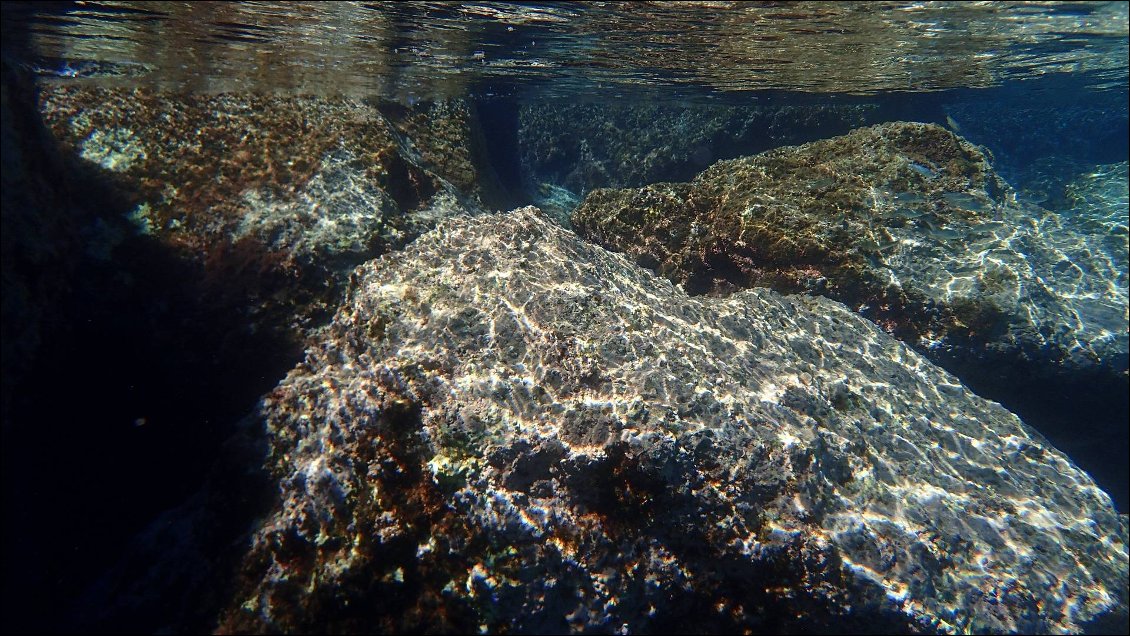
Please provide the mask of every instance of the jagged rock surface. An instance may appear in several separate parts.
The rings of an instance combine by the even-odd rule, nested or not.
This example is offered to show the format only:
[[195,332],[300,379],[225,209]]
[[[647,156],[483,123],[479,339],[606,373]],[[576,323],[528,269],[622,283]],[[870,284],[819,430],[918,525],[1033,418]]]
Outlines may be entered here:
[[582,241],[530,208],[500,215],[447,221],[406,248],[358,268],[348,299],[307,359],[264,399],[260,413],[271,442],[269,466],[280,486],[279,502],[255,533],[242,569],[240,590],[220,624],[220,631],[666,631],[831,631],[1053,632],[1079,630],[1096,617],[1126,624],[1127,525],[1088,476],[1005,409],[971,394],[958,381],[850,310],[824,298],[753,289],[722,298],[694,297],[618,255]]
[[723,293],[755,285],[826,295],[856,308],[893,334],[955,369],[999,365],[1011,369],[1012,381],[1086,377],[1125,387],[1127,367],[1127,235],[1125,223],[1102,223],[1102,231],[1087,230],[1078,222],[1017,201],[977,148],[936,125],[895,123],[859,129],[844,136],[717,163],[689,182],[656,184],[638,189],[593,191],[571,217],[580,234],[623,252],[696,293]]

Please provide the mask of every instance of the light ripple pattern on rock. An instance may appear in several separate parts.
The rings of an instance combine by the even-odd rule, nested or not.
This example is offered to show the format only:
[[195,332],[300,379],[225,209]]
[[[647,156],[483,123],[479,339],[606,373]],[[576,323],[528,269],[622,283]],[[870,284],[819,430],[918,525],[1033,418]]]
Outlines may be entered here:
[[571,218],[581,235],[625,253],[695,293],[727,293],[750,285],[821,294],[851,305],[893,334],[955,370],[996,365],[1010,368],[1013,381],[1085,378],[1125,388],[1128,356],[1127,235],[1124,224],[1088,225],[1071,216],[1087,217],[1093,210],[1062,216],[1017,200],[1008,185],[999,178],[980,149],[936,125],[900,122],[857,129],[846,135],[714,164],[689,182],[655,184],[636,189],[592,191]]
[[280,484],[280,503],[255,534],[221,631],[485,630],[490,632],[824,630],[980,632],[1072,632],[1098,617],[1126,621],[1127,524],[1088,476],[1003,407],[973,395],[951,376],[846,307],[827,299],[752,289],[723,298],[693,297],[623,257],[577,239],[531,207],[503,214],[447,221],[406,248],[363,265],[353,274],[350,295],[319,343],[262,404],[260,413],[271,440],[271,467]]

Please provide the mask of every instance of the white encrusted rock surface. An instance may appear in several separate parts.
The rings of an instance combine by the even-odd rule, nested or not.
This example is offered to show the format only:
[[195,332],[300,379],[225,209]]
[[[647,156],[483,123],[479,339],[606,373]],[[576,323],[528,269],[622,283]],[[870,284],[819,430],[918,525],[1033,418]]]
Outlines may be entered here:
[[555,225],[532,207],[504,214],[446,221],[405,249],[363,265],[353,274],[349,296],[320,342],[261,405],[261,416],[271,441],[270,467],[280,483],[280,501],[255,534],[221,631],[465,631],[514,632],[781,631],[1072,632],[1095,620],[1118,627],[1127,621],[1127,524],[1089,477],[1001,406],[973,395],[954,378],[852,311],[828,299],[785,295],[758,288],[719,298],[696,297]]
[[590,193],[573,214],[572,224],[585,237],[622,252],[696,293],[726,293],[753,286],[820,294],[848,304],[963,378],[989,367],[1009,368],[1009,382],[1100,384],[1125,395],[1128,353],[1127,231],[1114,200],[1059,215],[1021,201],[995,173],[987,155],[967,141],[935,125],[897,122],[857,129],[845,135],[717,163],[686,183],[658,183],[635,189],[599,190]]

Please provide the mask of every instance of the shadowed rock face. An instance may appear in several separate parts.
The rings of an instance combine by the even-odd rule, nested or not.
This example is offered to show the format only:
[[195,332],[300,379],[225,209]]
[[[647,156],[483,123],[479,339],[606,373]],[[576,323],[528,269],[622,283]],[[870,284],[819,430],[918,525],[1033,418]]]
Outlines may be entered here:
[[880,121],[878,105],[738,106],[703,104],[562,104],[523,104],[517,119],[518,150],[525,187],[533,202],[552,215],[566,218],[583,195],[596,188],[641,186],[656,182],[688,179],[717,160],[751,154],[775,147],[841,134],[857,127]]
[[826,299],[753,289],[722,298],[691,297],[671,283],[561,229],[531,207],[500,215],[448,221],[409,246],[356,269],[348,299],[307,357],[261,404],[260,415],[271,442],[269,466],[280,486],[278,503],[255,533],[221,631],[610,631],[933,631],[1078,631],[1090,620],[1126,621],[1127,527],[1089,477],[1002,407],[971,394],[958,381],[844,306]]
[[1013,377],[1047,379],[1079,375],[1125,387],[1127,364],[1127,234],[1125,222],[1102,218],[1089,225],[1018,202],[978,149],[942,128],[927,124],[895,123],[860,129],[839,137],[715,164],[688,183],[661,183],[637,189],[592,191],[571,218],[581,235],[624,253],[695,293],[727,293],[754,285],[826,295],[856,308],[892,334],[954,368],[1003,364],[1014,370]]
[[[3,67],[3,459],[6,518],[4,599],[21,611],[9,613],[11,631],[197,631],[211,625],[230,570],[226,557],[260,511],[253,452],[224,442],[240,432],[235,423],[301,359],[306,334],[332,317],[354,266],[414,238],[444,216],[476,210],[480,196],[469,150],[470,111],[460,100],[397,110],[349,100],[255,95],[172,95],[146,90],[97,90],[36,84],[6,58]],[[209,478],[224,485],[195,496]]]

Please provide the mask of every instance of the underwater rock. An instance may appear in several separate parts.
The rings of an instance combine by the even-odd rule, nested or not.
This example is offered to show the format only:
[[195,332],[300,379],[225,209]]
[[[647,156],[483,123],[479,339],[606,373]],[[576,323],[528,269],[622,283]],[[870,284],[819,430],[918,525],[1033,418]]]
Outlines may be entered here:
[[1082,232],[1077,224],[1033,205],[1020,204],[978,149],[937,125],[892,123],[857,130],[843,136],[715,164],[688,183],[658,183],[638,189],[593,191],[571,218],[579,233],[607,247],[624,252],[694,293],[725,293],[752,286],[825,295],[854,307],[891,333],[956,371],[1005,365],[1014,384],[1026,378],[1048,380],[1085,376],[1125,387],[1127,367],[1126,231]]
[[41,342],[78,268],[83,241],[76,219],[89,220],[90,215],[75,205],[70,193],[59,185],[58,176],[65,172],[61,156],[55,150],[36,110],[34,81],[5,59],[0,67],[0,100],[2,147],[2,205],[0,209],[0,234],[3,296],[0,345],[4,363],[0,374],[0,412],[5,430],[11,425],[10,412],[11,401],[26,372],[38,355]]
[[1048,171],[1032,171],[1034,164],[1049,160],[1060,162],[1072,161],[1089,164],[1111,163],[1126,157],[1128,149],[1128,121],[1124,98],[1114,91],[1107,93],[1097,91],[1090,94],[1087,104],[1075,103],[1012,104],[1006,107],[1000,103],[977,100],[947,104],[945,108],[949,125],[960,135],[971,142],[989,148],[993,155],[995,168],[1021,191],[1033,186],[1030,179]]
[[[127,90],[48,86],[40,97],[43,116],[58,138],[116,183],[133,205],[126,215],[139,233],[149,235],[202,263],[205,277],[229,294],[249,298],[245,310],[254,326],[287,330],[309,327],[328,317],[338,300],[342,282],[352,267],[388,250],[398,248],[445,217],[480,210],[476,190],[462,191],[439,171],[449,169],[459,186],[476,180],[467,149],[454,149],[471,134],[455,135],[456,128],[467,123],[457,105],[420,104],[418,111],[400,109],[397,114],[416,123],[398,127],[374,105],[352,99],[245,94],[171,95],[144,89]],[[442,132],[414,144],[404,132],[424,129],[434,115]],[[437,149],[433,139],[444,136],[447,145]]]
[[[280,488],[277,503],[255,532],[220,632],[647,632],[829,631],[1052,632],[1081,630],[1092,620],[1127,621],[1127,525],[1088,476],[1008,411],[973,394],[947,373],[838,302],[753,288],[724,298],[694,297],[625,258],[579,239],[530,207],[503,214],[448,220],[401,251],[389,253],[356,269],[346,302],[299,366],[262,401],[259,412],[271,443],[268,465]],[[938,179],[957,178],[941,166]]]
[[1123,162],[1090,166],[1066,182],[1063,189],[1062,202],[1054,209],[1066,212],[1062,217],[1066,223],[1080,226],[1081,230],[1091,234],[1121,235],[1124,241],[1128,231],[1127,226],[1130,222],[1130,162]]
[[878,107],[874,104],[783,106],[734,106],[698,103],[674,104],[603,103],[599,104],[523,104],[518,115],[518,140],[524,184],[534,202],[552,215],[573,210],[580,196],[598,187],[636,187],[655,182],[688,179],[718,159],[743,156],[771,148],[837,135],[876,121]]
[[472,197],[479,205],[496,207],[506,196],[492,171],[483,167],[490,164],[487,149],[488,143],[479,122],[479,113],[469,100],[460,98],[441,98],[433,101],[421,102],[409,107],[398,103],[375,100],[374,104],[399,133],[402,144],[422,165],[453,186],[456,191]]

